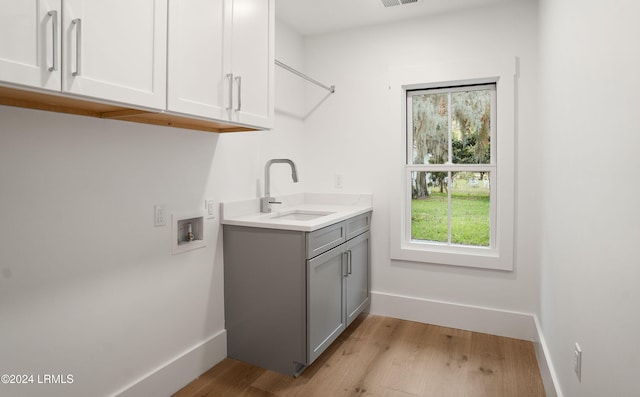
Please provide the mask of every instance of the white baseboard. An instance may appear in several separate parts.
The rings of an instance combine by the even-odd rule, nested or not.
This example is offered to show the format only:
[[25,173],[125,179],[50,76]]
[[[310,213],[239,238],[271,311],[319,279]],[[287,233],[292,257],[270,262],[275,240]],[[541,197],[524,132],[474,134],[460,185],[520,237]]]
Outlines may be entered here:
[[207,340],[180,355],[161,366],[114,394],[114,396],[121,397],[162,396],[170,396],[215,365],[227,357],[227,339],[226,330],[222,330]]
[[371,313],[390,317],[448,327],[531,341],[536,341],[534,316],[530,314],[506,311],[439,301],[374,292],[372,291]]
[[390,317],[447,327],[525,340],[533,342],[539,367],[547,397],[563,397],[559,387],[542,332],[535,315],[531,314],[480,307],[383,293],[371,291],[370,313]]
[[536,355],[547,397],[563,397],[563,396],[548,350],[542,330],[539,323],[538,318],[534,315],[534,320],[536,329],[537,339],[534,344]]

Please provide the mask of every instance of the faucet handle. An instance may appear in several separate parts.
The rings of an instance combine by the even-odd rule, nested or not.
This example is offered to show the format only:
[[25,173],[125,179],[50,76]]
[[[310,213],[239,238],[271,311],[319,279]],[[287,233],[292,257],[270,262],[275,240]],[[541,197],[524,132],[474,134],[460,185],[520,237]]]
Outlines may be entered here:
[[276,202],[274,197],[262,197],[260,200],[260,211],[263,213],[270,213],[271,211],[271,204],[282,204],[282,202],[277,201]]

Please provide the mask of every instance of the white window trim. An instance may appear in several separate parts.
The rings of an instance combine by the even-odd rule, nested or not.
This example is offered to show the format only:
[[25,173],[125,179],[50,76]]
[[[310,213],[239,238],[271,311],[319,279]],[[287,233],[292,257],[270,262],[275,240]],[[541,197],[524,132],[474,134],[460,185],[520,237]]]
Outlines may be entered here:
[[[514,267],[514,241],[515,177],[516,104],[517,58],[498,58],[461,60],[455,62],[437,63],[414,67],[392,68],[390,72],[390,87],[392,105],[394,110],[394,130],[401,136],[402,148],[397,151],[398,177],[394,178],[395,184],[391,199],[390,231],[391,241],[390,253],[393,260],[398,260],[511,271]],[[491,247],[475,247],[438,244],[411,240],[409,223],[410,202],[407,197],[410,182],[407,177],[407,169],[413,166],[406,164],[407,136],[406,107],[407,90],[435,88],[447,86],[485,83],[496,83],[497,105],[497,138],[495,143],[496,179],[496,192],[491,198],[492,202],[498,203],[496,210],[496,224],[491,226],[495,234],[495,245]]]

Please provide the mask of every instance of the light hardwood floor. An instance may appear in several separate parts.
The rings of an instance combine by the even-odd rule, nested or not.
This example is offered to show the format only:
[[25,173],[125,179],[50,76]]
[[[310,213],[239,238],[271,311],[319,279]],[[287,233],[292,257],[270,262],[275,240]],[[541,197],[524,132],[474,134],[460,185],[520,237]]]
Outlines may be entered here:
[[545,395],[532,343],[525,341],[371,315],[362,315],[318,359],[297,378],[289,377],[232,359],[227,358],[176,393],[173,397],[254,396],[371,396],[406,397],[417,396],[514,397],[541,396]]

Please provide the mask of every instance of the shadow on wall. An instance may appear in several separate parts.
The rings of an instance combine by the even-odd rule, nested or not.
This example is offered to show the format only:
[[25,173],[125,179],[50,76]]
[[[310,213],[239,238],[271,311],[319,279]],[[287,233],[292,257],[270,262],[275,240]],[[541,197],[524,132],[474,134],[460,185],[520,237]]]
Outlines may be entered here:
[[328,93],[323,97],[314,105],[313,105],[311,109],[305,112],[301,113],[296,113],[280,107],[276,106],[275,111],[280,114],[284,116],[291,117],[297,119],[301,121],[306,121],[332,94],[333,93]]
[[[335,86],[328,86],[305,74],[285,64],[279,63],[275,73],[276,89],[275,111],[282,115],[304,121],[309,117],[335,92]],[[295,100],[303,97],[304,101]],[[291,93],[297,93],[293,97]]]

